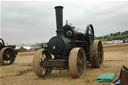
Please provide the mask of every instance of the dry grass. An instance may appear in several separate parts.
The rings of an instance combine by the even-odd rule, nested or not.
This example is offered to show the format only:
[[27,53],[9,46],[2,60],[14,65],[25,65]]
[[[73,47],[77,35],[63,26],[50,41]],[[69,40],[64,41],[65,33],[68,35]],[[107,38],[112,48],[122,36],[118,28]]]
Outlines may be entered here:
[[29,55],[28,54],[26,55],[19,54],[16,59],[15,63],[11,65],[7,66],[0,66],[0,85],[111,85],[111,82],[96,82],[96,78],[102,73],[106,73],[115,72],[116,74],[116,78],[114,80],[118,78],[120,70],[122,66],[122,65],[126,65],[127,68],[128,66],[128,44],[116,44],[112,45],[105,45],[104,48],[104,65],[102,67],[98,69],[94,69],[89,66],[88,67],[85,76],[81,78],[73,79],[68,71],[69,70],[57,71],[52,71],[52,74],[42,79],[37,77],[34,73],[32,67],[32,62],[34,53],[33,53]]

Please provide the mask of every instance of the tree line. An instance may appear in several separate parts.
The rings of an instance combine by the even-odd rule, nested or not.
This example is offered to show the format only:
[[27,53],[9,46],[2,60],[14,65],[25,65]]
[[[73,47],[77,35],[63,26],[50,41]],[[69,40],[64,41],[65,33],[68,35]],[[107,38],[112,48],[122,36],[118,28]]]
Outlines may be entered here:
[[104,36],[96,37],[96,39],[103,41],[107,41],[118,40],[122,40],[128,38],[128,31],[123,31],[125,32],[121,32],[111,33],[109,34]]

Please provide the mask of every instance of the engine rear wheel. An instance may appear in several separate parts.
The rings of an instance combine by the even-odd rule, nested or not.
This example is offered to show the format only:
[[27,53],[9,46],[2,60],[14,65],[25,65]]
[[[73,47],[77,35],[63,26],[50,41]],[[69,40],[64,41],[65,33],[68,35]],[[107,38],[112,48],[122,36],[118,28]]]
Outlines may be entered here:
[[0,51],[0,61],[1,65],[8,65],[14,63],[16,55],[15,50],[14,49],[9,47],[4,47],[6,48],[2,48]]
[[86,57],[85,52],[83,48],[81,48],[77,47],[79,48],[74,48],[70,51],[69,58],[69,62],[68,60],[69,66],[69,72],[71,73],[72,77],[77,78],[81,77],[85,72],[86,68]]
[[94,42],[90,47],[90,58],[91,66],[94,68],[99,68],[102,66],[100,65],[104,65],[103,64],[104,55],[102,42],[98,40],[94,40]]
[[50,74],[52,70],[52,68],[48,68],[42,67],[44,66],[40,64],[46,59],[47,59],[47,60],[52,58],[51,54],[45,49],[41,49],[39,50],[38,50],[33,58],[33,69],[35,73],[38,77],[44,77]]

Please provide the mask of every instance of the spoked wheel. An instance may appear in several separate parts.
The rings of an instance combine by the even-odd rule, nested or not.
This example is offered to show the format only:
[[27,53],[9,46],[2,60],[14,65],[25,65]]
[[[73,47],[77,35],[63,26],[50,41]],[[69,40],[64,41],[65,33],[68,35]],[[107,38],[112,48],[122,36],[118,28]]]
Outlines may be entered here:
[[44,77],[50,74],[52,70],[52,68],[47,68],[43,67],[42,63],[43,63],[44,60],[52,59],[52,57],[50,53],[45,49],[40,49],[40,51],[39,49],[33,58],[33,69],[35,73],[38,77]]
[[98,40],[93,41],[95,42],[90,46],[90,58],[91,66],[94,68],[99,68],[102,64],[103,66],[103,63],[104,55],[102,42]]
[[14,63],[16,55],[15,51],[13,51],[15,50],[9,47],[4,47],[6,48],[2,48],[0,52],[0,63],[3,65],[8,65]]
[[68,60],[69,66],[69,72],[71,73],[72,77],[76,78],[80,77],[85,73],[86,67],[86,57],[85,52],[83,48],[73,48],[70,53],[69,56],[69,62]]
[[88,39],[86,40],[89,41],[89,44],[92,44],[94,40],[94,29],[92,24],[89,24],[86,29],[86,36],[84,36]]

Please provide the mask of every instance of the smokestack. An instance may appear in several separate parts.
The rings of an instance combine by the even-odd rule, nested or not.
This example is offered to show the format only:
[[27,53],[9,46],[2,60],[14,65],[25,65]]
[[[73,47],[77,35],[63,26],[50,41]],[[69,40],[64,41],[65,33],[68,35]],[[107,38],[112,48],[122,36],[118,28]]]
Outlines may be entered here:
[[57,31],[57,36],[62,36],[63,34],[63,6],[57,6],[55,7],[56,15],[56,20],[57,30],[56,33]]

